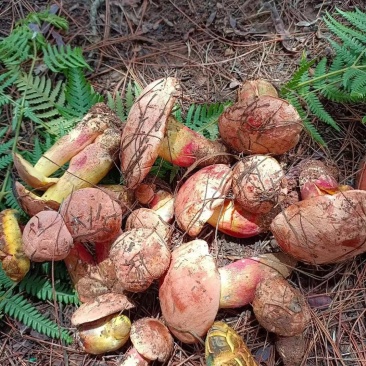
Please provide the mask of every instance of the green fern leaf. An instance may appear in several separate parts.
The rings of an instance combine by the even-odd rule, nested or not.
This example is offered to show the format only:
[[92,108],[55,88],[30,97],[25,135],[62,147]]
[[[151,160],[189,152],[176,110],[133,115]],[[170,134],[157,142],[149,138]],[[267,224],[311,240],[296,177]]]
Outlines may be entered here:
[[103,97],[99,93],[95,92],[91,84],[87,81],[85,76],[81,68],[74,68],[68,70],[66,74],[67,80],[65,88],[65,97],[67,103],[65,107],[60,106],[59,110],[62,115],[67,118],[72,117],[80,117],[84,116],[93,105],[99,102],[103,101]]
[[112,95],[112,94],[108,92],[107,97],[107,104],[110,109],[113,110],[122,121],[126,120],[127,116],[125,110],[124,102],[122,97],[120,93],[118,92],[116,93],[114,99]]
[[47,46],[43,48],[43,58],[44,62],[50,70],[56,73],[59,72],[75,68],[86,68],[90,70],[92,69],[87,63],[84,58],[82,54],[82,49],[78,47],[71,47],[70,45],[58,47],[53,45],[47,44]]
[[11,164],[13,160],[12,155],[8,155],[6,156],[1,156],[0,159],[0,170],[4,170],[5,169]]
[[44,334],[55,339],[61,339],[68,343],[72,343],[72,338],[66,330],[61,328],[55,323],[43,315],[30,303],[20,294],[14,294],[11,292],[0,291],[0,311],[30,327],[42,334]]
[[129,82],[126,89],[125,98],[126,112],[128,116],[128,114],[131,108],[134,103],[136,98],[139,95],[135,95],[133,85],[131,81],[129,81]]
[[[1,261],[0,264],[0,290],[3,289],[10,289],[16,285],[16,282],[12,281],[6,274],[3,269],[2,266]],[[1,298],[0,301],[1,303]]]
[[[325,56],[318,64],[315,68],[314,73],[314,79],[320,78],[322,76],[326,73],[327,58]],[[314,88],[317,89],[321,89],[324,85],[325,84],[324,81],[315,81],[314,84]]]
[[331,126],[338,131],[340,131],[340,129],[337,123],[336,122],[325,109],[318,97],[317,97],[315,93],[309,93],[305,95],[304,96],[304,100],[305,99],[312,113],[315,115],[321,120],[325,122]]
[[32,53],[30,43],[32,36],[32,32],[26,27],[20,27],[14,29],[9,36],[0,41],[0,60],[7,68],[11,69],[15,66],[19,65],[32,57]]
[[68,21],[64,18],[53,13],[48,9],[47,10],[39,12],[31,12],[23,19],[21,20],[16,24],[21,25],[28,25],[31,23],[35,23],[41,26],[43,22],[46,22],[50,24],[59,29],[66,30],[68,29]]

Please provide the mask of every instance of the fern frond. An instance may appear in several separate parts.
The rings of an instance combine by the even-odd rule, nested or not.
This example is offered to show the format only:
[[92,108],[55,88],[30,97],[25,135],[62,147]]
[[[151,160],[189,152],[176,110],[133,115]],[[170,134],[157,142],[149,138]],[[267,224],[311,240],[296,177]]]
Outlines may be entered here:
[[366,33],[366,27],[365,14],[358,9],[356,8],[354,12],[351,12],[343,11],[336,7],[336,11],[351,24],[362,32]]
[[325,122],[331,126],[338,131],[341,130],[336,122],[325,109],[323,105],[315,93],[311,92],[303,96],[306,101],[311,112],[321,120]]
[[1,156],[0,159],[0,170],[4,170],[5,169],[11,164],[13,160],[12,155],[8,155],[6,156]]
[[31,49],[30,42],[32,38],[32,32],[26,27],[20,27],[14,29],[9,36],[0,41],[0,60],[6,67],[11,68],[15,66],[19,65],[32,57],[32,53]]
[[21,294],[14,294],[11,292],[0,291],[0,311],[30,327],[42,334],[44,334],[51,338],[57,339],[61,339],[67,343],[72,343],[72,338],[68,332],[64,329],[59,327],[56,323],[47,318],[42,314]]
[[123,121],[127,118],[127,113],[125,112],[125,108],[123,99],[120,93],[118,92],[116,93],[114,99],[112,95],[112,94],[108,92],[107,95],[107,103],[108,107],[116,113],[119,118]]
[[20,20],[17,24],[20,25],[28,25],[31,23],[35,23],[41,26],[43,22],[46,22],[52,25],[56,28],[64,30],[68,30],[68,21],[64,18],[53,13],[48,9],[43,11],[37,12],[30,12],[25,18]]
[[52,301],[55,295],[57,301],[61,303],[68,304],[79,304],[79,301],[74,289],[70,287],[68,282],[63,283],[59,280],[55,281],[53,289],[52,284],[49,278],[41,276],[37,273],[33,274],[28,273],[24,279],[19,283],[19,289],[26,292],[31,295],[36,297],[41,300],[47,300]]
[[0,264],[0,290],[3,289],[10,289],[16,285],[16,282],[12,281],[6,274],[3,269],[2,266],[1,261]]
[[86,79],[85,74],[81,68],[71,68],[73,69],[68,69],[66,73],[67,81],[65,88],[65,93],[66,103],[67,103],[65,107],[59,107],[59,110],[65,118],[71,117],[80,117],[84,116],[93,105],[99,102],[103,101],[103,97],[99,93],[95,92],[93,88],[90,83]]
[[43,48],[43,59],[48,68],[55,73],[70,69],[77,68],[86,68],[90,70],[92,69],[87,63],[84,58],[82,53],[82,49],[78,47],[71,47],[70,45],[58,47],[58,46],[47,44],[47,46]]

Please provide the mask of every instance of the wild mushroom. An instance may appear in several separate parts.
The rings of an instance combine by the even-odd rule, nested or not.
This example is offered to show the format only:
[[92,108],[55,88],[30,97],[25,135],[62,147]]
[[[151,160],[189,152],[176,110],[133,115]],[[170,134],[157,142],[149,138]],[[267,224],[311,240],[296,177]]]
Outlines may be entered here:
[[119,235],[122,222],[122,213],[120,205],[109,196],[108,194],[97,188],[84,188],[71,193],[62,204],[60,210],[61,215],[63,216],[67,227],[76,242],[92,242],[94,243],[112,241]]
[[250,104],[261,96],[267,95],[275,97],[279,97],[277,91],[273,85],[269,82],[263,79],[259,79],[255,80],[247,80],[239,87],[238,92],[238,100],[247,103],[245,104]]
[[27,222],[23,232],[23,248],[26,255],[34,262],[38,262],[63,260],[68,254],[73,244],[73,239],[63,220],[62,215],[55,211],[40,211]]
[[159,294],[160,303],[163,316],[170,331],[181,341],[187,343],[194,343],[204,336],[213,323],[219,308],[220,290],[220,279],[216,264],[213,258],[209,253],[207,242],[197,239],[184,244],[172,251],[172,259],[168,271],[160,281]]
[[260,226],[261,219],[261,215],[255,214],[244,210],[238,203],[233,200],[225,200],[224,205],[216,208],[207,222],[219,231],[231,236],[238,238],[248,238],[260,234],[266,230]]
[[275,217],[271,224],[271,231],[282,250],[299,260],[313,264],[320,264],[340,262],[354,257],[366,251],[366,228],[365,224],[366,200],[366,191],[360,190],[351,190],[331,195],[323,195],[307,199],[294,204],[285,209]]
[[252,213],[261,214],[267,213],[282,201],[287,192],[285,175],[279,163],[273,158],[269,156],[259,155],[246,156],[233,167],[233,180],[232,187],[235,199],[244,209]]
[[126,343],[129,338],[131,323],[129,319],[126,315],[120,314],[124,311],[133,308],[134,304],[123,294],[108,293],[98,297],[93,301],[81,305],[74,313],[71,319],[71,323],[76,326],[78,331],[77,336],[80,344],[85,352],[93,354],[100,354],[116,350],[120,348]]
[[23,247],[22,234],[17,217],[17,211],[13,209],[7,209],[0,212],[0,260],[2,264],[2,268],[8,277],[13,281],[18,282],[24,278],[30,268],[30,259],[25,255]]
[[203,168],[188,178],[184,184],[180,188],[176,196],[174,205],[175,211],[175,216],[179,227],[187,232],[191,236],[197,236],[200,232],[207,221],[213,213],[216,207],[220,206],[224,203],[225,197],[230,187],[232,179],[232,171],[229,166],[222,164],[215,164]]
[[30,217],[34,216],[41,211],[46,210],[51,210],[58,211],[60,204],[54,201],[43,199],[37,195],[26,189],[21,183],[14,180],[12,190],[20,206]]
[[232,159],[226,146],[220,142],[209,140],[202,135],[192,130],[183,124],[176,120],[173,116],[169,116],[166,134],[159,148],[159,156],[175,165],[182,167],[188,167],[197,162],[198,166],[205,166],[215,164],[228,164]]
[[136,188],[139,183],[144,179],[158,156],[158,152],[161,141],[165,134],[168,116],[169,116],[173,107],[180,87],[177,79],[171,77],[154,81],[146,87],[133,105],[129,113],[121,139],[120,154],[121,168],[128,188]]
[[173,339],[167,327],[162,322],[157,319],[151,318],[143,318],[134,322],[131,327],[130,337],[133,347],[125,354],[124,359],[118,366],[145,366],[149,365],[151,361],[155,361],[164,362],[168,360],[173,350]]
[[48,200],[52,200],[60,203],[73,192],[82,188],[91,187],[100,182],[101,179],[104,178],[114,165],[120,141],[120,132],[116,129],[109,128],[104,131],[102,135],[98,136],[93,143],[89,145],[71,159],[67,170],[57,182],[53,185],[43,194],[42,198]]
[[258,365],[249,350],[242,337],[232,328],[222,321],[215,321],[208,331],[205,342],[205,357],[207,365],[217,366],[224,365],[233,365],[231,364],[250,366],[256,366]]
[[289,276],[296,265],[296,260],[289,256],[283,253],[267,253],[255,257],[243,258],[219,268],[221,288],[220,295],[220,308],[236,308],[244,306],[252,302],[255,296],[255,292],[258,285],[263,280],[268,278],[281,277],[285,278]]
[[170,226],[165,222],[157,212],[151,209],[145,208],[140,208],[131,212],[126,221],[125,231],[128,231],[134,228],[146,228],[154,230],[162,239],[166,241],[170,238],[171,230]]
[[298,143],[303,126],[301,119],[295,108],[287,101],[268,95],[258,96],[256,100],[249,102],[240,101],[226,109],[220,117],[218,123],[220,134],[225,143],[235,150],[247,154],[269,154],[278,155],[286,152],[292,148]]
[[140,292],[146,290],[154,280],[160,278],[167,269],[169,265],[171,256],[170,252],[163,238],[157,234],[154,230],[146,228],[138,228],[127,231],[117,238],[110,250],[109,257],[114,267],[118,282],[123,289],[133,292]]
[[279,335],[288,337],[300,334],[303,332],[309,323],[311,318],[310,310],[304,297],[300,292],[289,284],[288,281],[281,277],[267,278],[260,282],[256,289],[255,296],[252,304],[254,313],[259,323],[266,329]]
[[45,189],[58,181],[58,178],[49,178],[49,176],[60,168],[74,156],[83,150],[86,146],[90,144],[109,127],[115,126],[119,129],[121,122],[114,112],[112,112],[104,103],[99,103],[94,105],[79,123],[67,134],[62,137],[48,150],[41,157],[34,167],[18,154],[14,154],[14,164],[22,180],[32,187],[38,189]]

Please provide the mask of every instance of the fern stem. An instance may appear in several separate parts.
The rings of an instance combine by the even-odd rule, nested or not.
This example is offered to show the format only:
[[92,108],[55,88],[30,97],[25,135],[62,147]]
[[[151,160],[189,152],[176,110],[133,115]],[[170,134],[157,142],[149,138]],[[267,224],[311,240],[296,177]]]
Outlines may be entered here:
[[[303,87],[308,86],[324,79],[326,79],[333,76],[336,76],[343,73],[349,69],[351,67],[345,67],[345,68],[331,72],[325,74],[317,77],[315,77],[307,81],[300,83],[296,85],[296,89],[302,88]],[[363,65],[359,66],[352,66],[352,68],[360,70],[366,70],[366,65]]]
[[[27,95],[28,85],[24,91],[23,96],[21,102],[19,116],[18,114],[14,134],[14,140],[11,151],[12,155],[15,153],[17,146],[19,138],[21,125],[26,98]],[[10,164],[7,169],[3,180],[2,185],[0,192],[0,203],[6,195],[6,191],[10,177],[12,167]],[[36,39],[32,39],[33,51],[32,61],[30,66],[29,75],[32,75],[34,70],[37,57],[37,46],[35,40]]]

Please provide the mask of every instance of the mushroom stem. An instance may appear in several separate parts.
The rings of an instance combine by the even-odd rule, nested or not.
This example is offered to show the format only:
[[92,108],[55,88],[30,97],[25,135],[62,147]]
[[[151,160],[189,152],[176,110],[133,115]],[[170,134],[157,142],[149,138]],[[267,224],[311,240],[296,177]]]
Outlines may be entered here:
[[107,129],[102,135],[97,138],[93,144],[89,145],[83,150],[71,159],[69,167],[62,177],[58,181],[55,185],[51,186],[44,194],[42,198],[59,202],[63,200],[74,191],[83,188],[90,187],[98,183],[110,170],[114,166],[115,155],[118,150],[120,138],[120,134],[118,130],[114,129]]
[[47,151],[43,155],[34,166],[35,170],[47,177],[56,171],[67,162],[95,140],[99,136],[109,127],[113,126],[113,124],[117,126],[121,125],[121,122],[115,114],[104,103],[95,104],[84,117],[70,132],[62,137]]
[[282,253],[275,254],[265,254],[261,256],[241,259],[231,263],[223,267],[219,268],[221,288],[220,297],[220,308],[237,308],[248,304],[252,302],[254,298],[257,286],[263,279],[281,276],[288,277],[296,264],[294,259]]
[[207,222],[221,232],[237,238],[247,238],[258,235],[264,231],[259,225],[259,216],[244,210],[239,204],[232,200],[225,200],[224,205],[216,208]]
[[150,362],[150,361],[146,359],[145,359],[134,347],[129,349],[129,351],[125,354],[125,358],[124,359],[119,365],[120,366],[148,366]]
[[231,161],[231,157],[226,146],[219,142],[209,140],[202,135],[184,125],[184,124],[176,120],[173,116],[169,116],[168,121],[166,134],[159,148],[159,156],[165,160],[180,167],[189,167],[197,161],[199,166],[205,166],[217,163],[227,164]]

